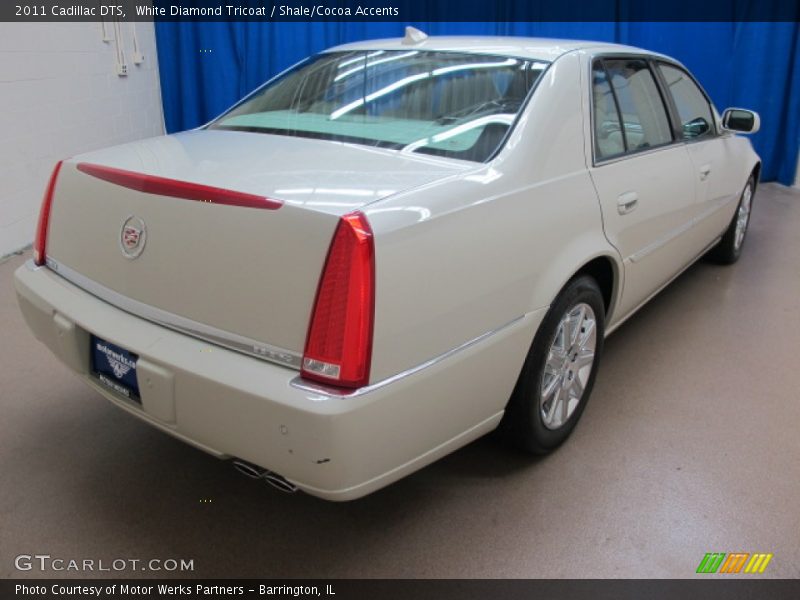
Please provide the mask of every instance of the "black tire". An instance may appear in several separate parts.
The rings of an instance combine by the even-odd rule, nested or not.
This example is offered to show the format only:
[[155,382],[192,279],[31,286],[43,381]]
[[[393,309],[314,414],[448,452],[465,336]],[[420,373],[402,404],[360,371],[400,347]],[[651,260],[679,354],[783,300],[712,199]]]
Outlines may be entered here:
[[[536,454],[546,454],[558,447],[570,435],[581,415],[590,396],[599,364],[603,346],[605,311],[603,296],[596,282],[592,277],[581,275],[571,280],[559,294],[549,309],[536,334],[501,424],[501,430],[513,445],[523,450]],[[565,358],[551,359],[550,350],[557,343],[556,338],[563,339],[562,319],[579,309],[581,305],[588,305],[594,313],[595,333],[593,362],[577,404],[563,423],[546,425],[547,403],[541,399],[543,392],[542,384],[546,377],[549,385],[555,378],[550,366],[546,366],[547,360],[562,360],[564,365],[569,361],[571,352],[567,350]],[[561,390],[557,393],[566,393],[569,406],[570,390]],[[577,335],[582,336],[585,329],[579,329]],[[581,327],[589,321],[581,320]],[[562,376],[562,381],[566,381],[568,377]],[[580,376],[576,371],[575,378]]]
[[[729,225],[718,244],[711,249],[707,254],[707,258],[714,262],[727,265],[735,263],[740,258],[749,225],[752,208],[752,204],[756,189],[754,177],[751,175],[741,194],[739,203]],[[749,206],[747,210],[745,225],[741,240],[737,244],[737,226],[742,208],[746,200],[748,189],[750,193]]]

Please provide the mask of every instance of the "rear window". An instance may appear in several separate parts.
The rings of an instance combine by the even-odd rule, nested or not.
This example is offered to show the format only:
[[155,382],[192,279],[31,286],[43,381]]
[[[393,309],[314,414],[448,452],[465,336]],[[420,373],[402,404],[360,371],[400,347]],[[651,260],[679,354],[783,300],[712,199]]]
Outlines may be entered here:
[[209,128],[246,131],[348,142],[482,162],[488,160],[501,145],[531,90],[548,65],[544,62],[501,56],[413,50],[405,51],[376,50],[364,52],[338,52],[318,55],[272,82],[212,123]]

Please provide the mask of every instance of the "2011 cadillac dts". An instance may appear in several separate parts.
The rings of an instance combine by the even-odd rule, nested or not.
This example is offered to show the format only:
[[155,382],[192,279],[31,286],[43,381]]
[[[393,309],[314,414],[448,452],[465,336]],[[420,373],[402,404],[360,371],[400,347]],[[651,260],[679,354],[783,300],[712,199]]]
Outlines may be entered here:
[[236,459],[240,471],[335,501],[357,498],[388,484],[500,426],[516,444],[535,453],[551,451],[570,434],[586,405],[599,364],[604,337],[691,263],[708,252],[720,262],[733,263],[740,255],[761,165],[749,142],[732,132],[755,132],[760,120],[752,111],[731,108],[720,117],[689,71],[671,58],[630,47],[597,43],[515,38],[431,38],[411,29],[405,38],[344,45],[310,58],[275,78],[204,128],[79,155],[56,165],[44,198],[32,260],[15,273],[20,306],[34,334],[99,393],[130,413],[216,456]]

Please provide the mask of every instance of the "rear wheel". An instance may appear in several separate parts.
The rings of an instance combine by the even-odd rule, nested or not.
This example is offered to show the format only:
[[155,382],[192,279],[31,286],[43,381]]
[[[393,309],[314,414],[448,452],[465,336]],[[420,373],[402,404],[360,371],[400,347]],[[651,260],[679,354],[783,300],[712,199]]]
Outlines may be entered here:
[[551,306],[536,335],[517,384],[508,405],[502,427],[516,446],[533,453],[544,454],[556,448],[570,435],[582,413],[592,389],[603,345],[605,312],[602,294],[594,279],[587,276],[580,276],[569,282]]
[[739,204],[728,228],[719,243],[709,251],[708,257],[721,264],[732,264],[739,259],[749,224],[750,220],[755,184],[754,176],[751,176],[742,193]]

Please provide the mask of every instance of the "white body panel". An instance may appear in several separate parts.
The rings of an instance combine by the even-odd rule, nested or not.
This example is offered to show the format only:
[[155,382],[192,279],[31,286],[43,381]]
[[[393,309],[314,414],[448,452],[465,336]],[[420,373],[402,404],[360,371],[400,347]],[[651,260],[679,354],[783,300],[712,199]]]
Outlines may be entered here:
[[729,223],[743,186],[740,165],[742,158],[753,153],[748,140],[728,133],[711,140],[690,144],[686,146],[696,174],[695,180],[696,184],[697,220],[694,224],[696,237],[703,241],[707,240],[725,229]]
[[[625,266],[625,282],[623,295],[616,309],[623,315],[636,307],[664,283],[664,273],[674,273],[698,254],[708,242],[699,247],[685,235],[690,229],[696,210],[692,169],[688,154],[683,146],[675,146],[642,154],[592,168],[591,173],[602,208],[605,231],[609,240],[621,255]],[[621,215],[619,207],[628,197],[631,202],[636,202],[635,210]]]
[[[181,331],[205,331],[211,341],[231,336],[233,348],[256,347],[293,356],[291,364],[299,364],[320,273],[339,216],[383,197],[444,177],[476,168],[473,164],[417,155],[399,156],[386,150],[318,141],[226,131],[196,131],[145,140],[75,157],[62,166],[54,200],[47,256],[65,272],[72,270],[104,289],[97,295],[117,294],[165,314],[161,322],[179,323]],[[279,210],[241,210],[137,192],[81,173],[74,165],[90,163],[189,182],[261,194],[284,202]],[[148,227],[147,251],[131,261],[118,250],[119,228],[130,214],[142,218]]]
[[[515,39],[431,38],[414,47],[512,55],[552,62],[497,155],[484,164],[332,142],[247,133],[197,130],[79,156],[65,163],[53,205],[49,246],[52,269],[21,267],[15,278],[22,311],[37,337],[96,389],[122,407],[162,429],[219,456],[237,456],[277,472],[310,493],[331,499],[353,499],[387,484],[491,430],[498,424],[540,322],[562,287],[590,261],[601,259],[614,277],[607,284],[607,330],[613,329],[717,240],[732,219],[738,196],[759,161],[746,139],[725,134],[691,144],[680,141],[646,152],[596,164],[592,152],[590,69],[595,54],[650,54],[628,47],[579,42]],[[366,214],[375,238],[376,290],[371,375],[367,387],[343,395],[299,379],[296,361],[302,351],[317,283],[338,217],[356,208]],[[257,211],[142,195],[79,173],[74,166],[81,161],[273,197],[284,203],[277,211]],[[145,376],[140,409],[97,384],[88,372],[88,334],[94,334],[139,354]],[[133,262],[118,250],[119,225],[130,212],[143,217],[150,227],[147,252]],[[280,366],[247,354],[246,345],[256,343],[293,357]],[[409,49],[398,40],[347,45],[344,49]],[[638,198],[636,210],[620,215],[618,198],[633,191]],[[183,264],[180,276],[171,264]]]

